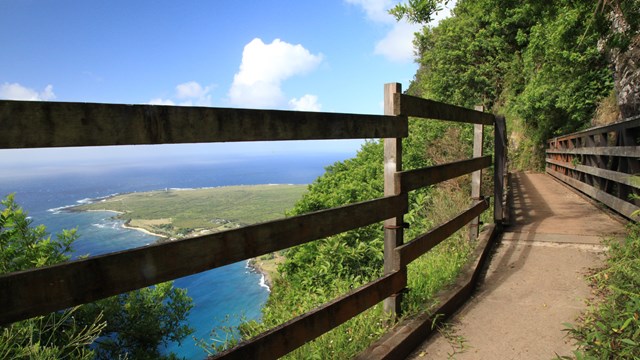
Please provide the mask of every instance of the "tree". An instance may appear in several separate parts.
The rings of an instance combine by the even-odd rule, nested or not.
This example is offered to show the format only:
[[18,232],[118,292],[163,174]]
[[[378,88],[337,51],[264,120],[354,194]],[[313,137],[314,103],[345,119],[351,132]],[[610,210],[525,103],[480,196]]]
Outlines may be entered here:
[[[578,2],[567,0],[548,2],[536,0],[458,0],[452,16],[433,27],[425,26],[414,40],[418,52],[420,68],[409,90],[411,94],[468,107],[478,104],[507,115],[511,125],[521,130],[516,138],[522,139],[523,147],[511,153],[531,157],[527,160],[538,164],[544,155],[539,150],[548,138],[554,135],[578,130],[588,125],[599,101],[609,94],[613,86],[613,77],[605,55],[599,47],[599,41],[607,37],[608,27],[603,25],[603,17],[598,15],[597,8],[607,7],[611,2]],[[434,0],[416,0],[394,8],[391,12],[398,17],[421,23],[431,18],[428,10],[434,8]],[[626,1],[623,6],[630,7]]]
[[[171,281],[151,287],[112,297],[71,309],[14,323],[9,326],[0,328],[0,358],[61,359],[70,358],[90,359],[94,357],[109,359],[125,356],[130,359],[161,359],[160,347],[170,341],[180,341],[193,331],[183,323],[192,307],[192,301],[183,289],[173,288]],[[76,230],[66,230],[52,239],[43,225],[33,226],[26,213],[15,202],[12,194],[1,202],[4,208],[0,214],[0,273],[7,273],[56,264],[69,260],[73,243],[78,238]],[[176,358],[172,353],[163,358]]]
[[[5,359],[92,359],[95,353],[87,346],[94,342],[106,324],[99,313],[91,320],[81,325],[75,318],[78,308],[36,317],[0,327],[0,358]],[[2,274],[55,264],[69,259],[68,253],[73,242],[77,237],[75,230],[64,231],[54,239],[47,233],[44,226],[31,226],[32,222],[24,211],[15,203],[13,194],[0,202],[4,208],[0,214],[0,274]]]
[[435,13],[442,10],[442,5],[449,3],[449,0],[408,0],[407,4],[401,3],[398,4],[389,11],[398,21],[405,17],[411,23],[427,24],[432,21]]
[[163,357],[160,352],[160,345],[166,345],[171,341],[180,341],[193,332],[189,326],[183,323],[192,307],[192,300],[188,297],[185,289],[174,288],[171,282],[165,282],[154,286],[100,300],[83,306],[81,318],[89,321],[99,314],[104,313],[107,324],[100,338],[96,340],[96,359],[113,359],[125,356],[130,359],[172,359],[176,356],[172,354]]

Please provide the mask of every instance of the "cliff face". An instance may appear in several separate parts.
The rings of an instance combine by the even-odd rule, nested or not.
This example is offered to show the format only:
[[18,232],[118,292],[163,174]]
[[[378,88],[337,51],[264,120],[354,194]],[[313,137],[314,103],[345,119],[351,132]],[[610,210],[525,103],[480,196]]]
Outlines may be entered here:
[[[631,38],[629,46],[626,49],[614,48],[610,50],[610,56],[612,64],[614,68],[615,80],[615,87],[619,109],[622,118],[626,118],[640,114],[640,34],[636,33]],[[630,26],[618,5],[609,16],[612,18],[611,25],[612,34],[627,34],[634,31]]]
[[612,59],[615,69],[615,85],[618,103],[622,118],[626,118],[640,114],[640,70],[639,66],[640,58],[640,37],[636,36],[634,40],[635,44],[626,51],[622,52],[617,50],[612,55]]

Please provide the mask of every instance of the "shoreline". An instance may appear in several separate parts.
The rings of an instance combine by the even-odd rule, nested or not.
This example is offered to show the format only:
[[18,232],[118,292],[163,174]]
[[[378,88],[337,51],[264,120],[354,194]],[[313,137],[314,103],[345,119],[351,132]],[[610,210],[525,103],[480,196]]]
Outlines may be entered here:
[[261,274],[262,278],[260,283],[261,287],[263,283],[270,293],[273,286],[273,280],[271,274],[263,268],[259,262],[258,258],[252,258],[247,261],[247,268],[254,272]]
[[253,258],[248,260],[247,266],[254,271],[263,275],[264,281],[264,286],[268,287],[271,292],[276,282],[280,277],[280,273],[278,271],[279,266],[284,263],[285,257],[279,252],[275,252],[273,253],[267,254]]
[[138,227],[136,227],[128,225],[128,221],[124,221],[122,225],[122,228],[138,231],[145,233],[145,234],[161,238],[162,239],[157,239],[159,240],[163,239],[170,240],[170,238],[164,235],[154,233],[146,229]]
[[[168,226],[169,231],[165,231],[164,227],[158,228],[155,222],[147,221],[133,222],[137,225],[132,226],[130,216],[126,216],[129,212],[127,207],[115,206],[118,210],[107,209],[108,205],[100,203],[116,198],[143,193],[170,192],[185,192],[226,188],[264,188],[278,186],[288,187],[301,186],[308,186],[308,184],[282,183],[270,183],[268,184],[242,184],[219,186],[188,188],[170,187],[154,190],[117,193],[99,197],[82,199],[73,205],[49,210],[51,211],[82,212],[98,212],[103,211],[113,214],[112,219],[121,221],[120,226],[124,229],[138,231],[157,239],[149,241],[148,245],[169,242],[180,238],[194,236],[204,231],[213,232],[228,230],[227,225],[222,226],[218,222],[214,222],[215,227],[193,228],[187,228],[190,232],[185,235],[182,231],[178,236],[178,229]],[[270,293],[275,281],[279,276],[277,269],[278,265],[283,261],[282,254],[274,253],[253,258],[247,260],[246,267],[251,271],[261,275],[259,286],[267,288]],[[210,218],[206,225],[212,226]],[[235,227],[245,225],[239,222]],[[293,190],[287,190],[289,194]]]
[[76,209],[84,205],[93,204],[119,196],[135,194],[141,193],[177,191],[185,191],[204,190],[224,188],[254,187],[269,186],[307,186],[310,184],[284,183],[269,183],[267,184],[244,184],[228,185],[212,186],[188,188],[171,188],[173,187],[139,191],[132,191],[119,193],[115,193],[104,196],[100,196],[93,198],[85,198],[77,201],[76,204],[66,205],[59,207],[48,209],[47,211],[53,212],[58,211],[79,212],[88,211],[110,211],[121,214],[122,212],[111,210],[92,210]]

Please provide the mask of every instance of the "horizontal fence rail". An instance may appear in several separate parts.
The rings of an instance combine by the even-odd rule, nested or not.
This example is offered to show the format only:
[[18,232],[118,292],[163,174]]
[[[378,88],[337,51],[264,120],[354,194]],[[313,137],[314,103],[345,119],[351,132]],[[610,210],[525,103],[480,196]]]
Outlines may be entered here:
[[462,228],[474,218],[478,216],[489,207],[489,199],[485,199],[480,201],[465,211],[443,224],[417,237],[413,240],[395,249],[401,265],[405,266],[424,254]]
[[212,357],[209,359],[241,359],[278,358],[296,349],[312,339],[316,338],[375,305],[387,297],[402,290],[406,285],[406,274],[399,272],[393,272],[355,290],[350,293],[321,306],[288,322],[239,345],[235,348]]
[[465,108],[435,101],[416,97],[399,93],[394,94],[394,104],[393,113],[396,115],[401,115],[439,120],[453,121],[458,122],[475,124],[490,125],[494,125],[494,115],[480,111]]
[[491,166],[491,156],[485,156],[434,166],[420,169],[405,171],[397,173],[401,186],[402,191],[409,191],[435,184],[461,176]]
[[[493,165],[491,156],[482,156],[482,125],[498,125],[495,115],[401,94],[400,84],[386,84],[385,89],[385,116],[265,110],[141,105],[0,101],[0,123],[4,124],[0,137],[0,149],[55,147],[158,144],[241,141],[385,138],[385,197],[227,231],[133,249],[0,276],[0,325],[55,311],[215,268],[341,233],[356,228],[383,221],[385,230],[385,275],[375,280],[216,356],[223,359],[276,358],[290,352],[384,300],[386,310],[391,298],[400,310],[400,294],[407,285],[406,265],[475,219],[489,207],[489,200],[478,196],[481,183],[474,181],[473,205],[449,221],[405,244],[402,237],[403,217],[408,211],[408,192],[460,176],[479,172]],[[408,116],[477,124],[474,158],[424,168],[402,171],[402,139],[408,136]],[[505,171],[506,152],[503,146],[493,158],[501,162],[500,171]],[[494,194],[495,199],[504,199],[504,184],[496,184]],[[505,134],[502,122],[500,135]],[[504,173],[494,175],[501,179]]]
[[640,117],[638,116],[621,122],[589,129],[548,140],[548,147],[546,151],[546,172],[561,181],[571,186],[629,218],[634,218],[633,214],[640,210],[640,201],[631,197],[635,195],[640,195],[640,179],[636,177],[640,172]]
[[3,294],[0,298],[0,324],[10,322],[93,301],[110,296],[193,274],[262,255],[380,221],[407,212],[406,195],[378,199],[284,219],[187,239],[174,241],[65,263],[48,267],[0,276],[0,284]]
[[79,103],[14,101],[0,100],[0,123],[2,127],[0,134],[0,148],[22,148],[127,145],[192,143],[245,141],[343,139],[394,137],[407,137],[408,127],[406,120],[390,116],[289,111],[149,105],[134,105]]
[[607,156],[630,157],[637,157],[640,152],[640,146],[618,146],[614,147],[600,147],[578,148],[557,150],[555,149],[547,149],[546,154],[559,154],[582,155],[594,155]]

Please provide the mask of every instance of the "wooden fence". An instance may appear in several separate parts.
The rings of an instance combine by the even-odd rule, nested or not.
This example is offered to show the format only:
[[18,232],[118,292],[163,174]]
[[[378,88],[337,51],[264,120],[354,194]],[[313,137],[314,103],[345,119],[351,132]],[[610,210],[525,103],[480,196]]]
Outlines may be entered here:
[[[400,84],[385,84],[385,116],[368,115],[260,110],[162,106],[12,101],[0,101],[0,148],[26,148],[245,141],[376,138],[384,138],[385,197],[344,206],[212,234],[138,248],[0,276],[0,325],[55,311],[270,253],[384,220],[384,276],[216,356],[224,359],[277,358],[290,352],[382,301],[387,311],[401,312],[401,294],[407,283],[406,265],[476,218],[489,207],[489,200],[480,196],[480,181],[473,181],[474,200],[472,206],[444,224],[406,243],[403,239],[404,215],[408,210],[408,192],[492,166],[491,156],[481,156],[483,125],[496,125],[495,168],[495,221],[499,224],[503,220],[504,179],[506,159],[504,143],[504,119],[494,115],[401,94]],[[476,124],[476,149],[474,158],[420,169],[402,171],[402,138],[408,137],[408,116]]]
[[631,194],[640,195],[640,181],[635,179],[633,175],[640,175],[640,115],[621,122],[577,132],[548,140],[548,147],[546,151],[546,172],[561,181],[602,203],[619,213],[631,219],[633,212],[640,210],[640,201],[631,198]]

